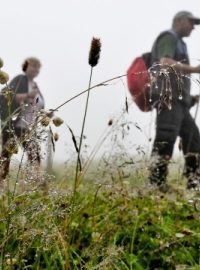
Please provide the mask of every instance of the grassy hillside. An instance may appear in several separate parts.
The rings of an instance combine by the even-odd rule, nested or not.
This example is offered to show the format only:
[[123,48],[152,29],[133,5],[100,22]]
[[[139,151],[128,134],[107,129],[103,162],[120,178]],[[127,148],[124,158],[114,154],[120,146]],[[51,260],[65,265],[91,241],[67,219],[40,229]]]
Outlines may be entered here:
[[108,170],[98,166],[86,176],[80,178],[74,191],[74,181],[69,168],[66,172],[63,168],[54,176],[45,177],[45,182],[34,178],[25,184],[20,177],[14,195],[13,192],[13,179],[10,179],[10,186],[5,186],[0,198],[0,231],[1,269],[103,269],[107,270],[150,269],[191,269],[195,270],[200,269],[200,204],[199,193],[185,191],[185,180],[175,174],[171,175],[169,181],[171,189],[168,193],[162,194],[156,189],[149,187],[146,178],[145,167],[136,169],[128,176],[120,170]]

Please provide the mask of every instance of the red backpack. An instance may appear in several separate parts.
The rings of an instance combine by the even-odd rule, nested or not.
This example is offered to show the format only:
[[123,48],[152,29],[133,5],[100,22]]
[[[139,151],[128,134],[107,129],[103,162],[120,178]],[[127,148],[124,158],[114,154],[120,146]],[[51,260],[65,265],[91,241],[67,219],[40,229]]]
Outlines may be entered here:
[[152,108],[150,101],[150,77],[148,71],[148,69],[151,65],[151,53],[146,53],[141,56],[136,58],[135,59],[130,66],[127,71],[127,82],[129,91],[132,96],[134,101],[139,108],[144,112],[149,112]]

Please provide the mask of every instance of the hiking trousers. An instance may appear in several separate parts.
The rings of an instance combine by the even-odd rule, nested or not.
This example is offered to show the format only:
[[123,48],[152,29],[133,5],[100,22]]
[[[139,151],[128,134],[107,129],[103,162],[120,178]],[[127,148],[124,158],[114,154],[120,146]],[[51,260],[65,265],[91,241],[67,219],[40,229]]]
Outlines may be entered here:
[[155,183],[159,185],[163,183],[166,179],[168,172],[168,163],[171,158],[173,153],[174,145],[178,136],[181,138],[181,143],[185,161],[185,169],[184,173],[187,178],[195,177],[199,174],[200,140],[200,136],[198,128],[196,124],[189,111],[189,107],[180,101],[172,103],[172,109],[170,110],[164,106],[160,113],[157,113],[156,126],[156,134],[153,146],[152,155],[152,165],[150,171],[150,182]]

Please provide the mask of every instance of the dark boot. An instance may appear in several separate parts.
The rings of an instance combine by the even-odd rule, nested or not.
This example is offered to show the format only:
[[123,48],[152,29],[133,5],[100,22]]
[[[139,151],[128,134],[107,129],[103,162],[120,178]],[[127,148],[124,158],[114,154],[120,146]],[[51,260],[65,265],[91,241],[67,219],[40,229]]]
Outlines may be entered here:
[[150,173],[149,180],[151,184],[156,185],[159,187],[165,184],[166,184],[166,179],[168,174],[168,170],[169,158],[166,159],[162,157],[158,157],[158,158],[155,162],[151,167],[150,169]]
[[200,158],[199,154],[188,154],[185,158],[185,170],[184,174],[187,178],[188,179],[187,188],[190,189],[200,189]]
[[189,180],[188,178],[187,189],[188,189],[192,190],[191,189],[200,191],[200,174],[199,176],[195,175],[196,176],[192,176]]

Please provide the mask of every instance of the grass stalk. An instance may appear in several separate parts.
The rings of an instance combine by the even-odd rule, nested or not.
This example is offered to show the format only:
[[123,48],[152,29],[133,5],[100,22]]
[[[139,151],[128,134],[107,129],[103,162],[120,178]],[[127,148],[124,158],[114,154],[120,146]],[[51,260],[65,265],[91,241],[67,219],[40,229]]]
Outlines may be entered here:
[[[78,179],[80,170],[79,162],[80,158],[81,150],[83,139],[85,125],[86,119],[88,108],[89,98],[90,94],[90,90],[87,93],[87,97],[85,107],[84,115],[82,125],[80,138],[78,150],[76,165],[76,169],[75,176],[73,192],[73,202],[74,204],[75,197],[77,186]],[[91,86],[92,75],[93,71],[93,67],[91,67],[90,71],[89,84],[88,88],[89,90]]]

